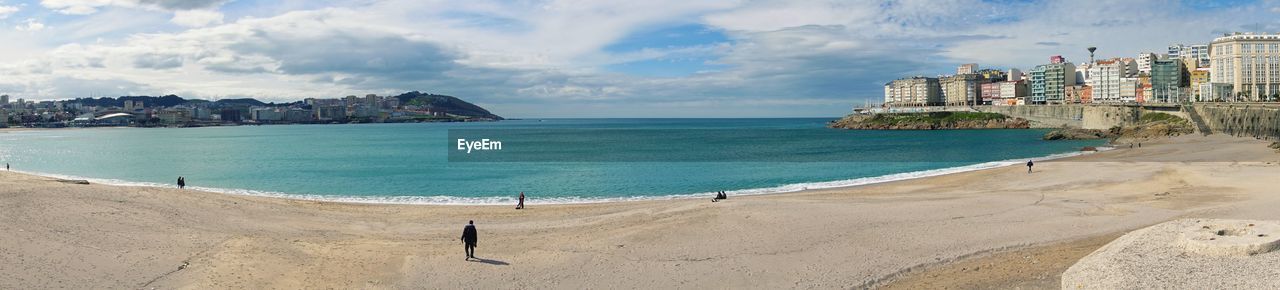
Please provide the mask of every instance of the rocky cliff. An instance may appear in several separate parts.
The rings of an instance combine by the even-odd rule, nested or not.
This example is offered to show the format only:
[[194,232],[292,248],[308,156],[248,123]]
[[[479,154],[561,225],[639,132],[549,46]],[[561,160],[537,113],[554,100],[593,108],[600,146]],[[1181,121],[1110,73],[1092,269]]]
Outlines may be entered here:
[[1009,117],[1001,114],[973,112],[936,112],[932,113],[859,114],[851,115],[829,123],[827,127],[842,129],[865,130],[935,130],[958,129],[1021,129],[1030,128],[1030,123],[1025,119]]

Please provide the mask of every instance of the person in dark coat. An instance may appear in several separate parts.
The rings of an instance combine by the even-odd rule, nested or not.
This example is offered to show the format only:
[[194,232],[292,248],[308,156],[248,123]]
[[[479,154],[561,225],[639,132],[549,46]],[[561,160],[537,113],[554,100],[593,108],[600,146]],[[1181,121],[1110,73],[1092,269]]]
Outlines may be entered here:
[[1032,166],[1034,165],[1033,161],[1029,160],[1026,165],[1028,168],[1028,172],[1029,174],[1032,173]]
[[520,192],[518,199],[518,204],[516,207],[516,209],[522,209],[524,208],[524,204],[525,196],[524,192]]
[[180,176],[177,181],[177,184],[180,189],[186,188],[185,187],[185,178],[181,176]]
[[474,225],[474,221],[470,221],[465,227],[461,238],[464,244],[467,258],[467,260],[474,258],[474,249],[477,243],[478,237],[476,229]]

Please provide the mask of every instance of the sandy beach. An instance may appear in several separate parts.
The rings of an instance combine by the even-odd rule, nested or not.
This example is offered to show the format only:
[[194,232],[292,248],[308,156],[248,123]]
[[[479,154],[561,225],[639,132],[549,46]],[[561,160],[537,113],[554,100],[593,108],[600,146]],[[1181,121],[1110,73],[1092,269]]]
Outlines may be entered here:
[[[1280,156],[1263,141],[1219,136],[1185,136],[1143,146],[1038,163],[1030,175],[1022,165],[865,186],[746,197],[715,203],[701,199],[534,206],[518,211],[509,206],[442,206],[349,204],[240,196],[176,189],[69,184],[43,177],[0,171],[0,251],[0,289],[55,288],[617,288],[917,288],[1057,288],[1057,275],[1077,259],[1127,231],[1179,217],[1280,219],[1280,194],[1273,179],[1280,174]],[[459,236],[466,221],[475,219],[479,232],[478,261],[465,261]]]

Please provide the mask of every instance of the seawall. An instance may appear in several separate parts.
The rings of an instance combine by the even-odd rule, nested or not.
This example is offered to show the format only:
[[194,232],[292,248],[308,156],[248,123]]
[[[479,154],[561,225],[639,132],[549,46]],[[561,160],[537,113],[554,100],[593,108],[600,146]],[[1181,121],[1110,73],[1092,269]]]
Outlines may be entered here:
[[1066,104],[1062,105],[1014,106],[975,106],[974,110],[985,112],[997,113],[1030,120],[1034,128],[1050,128],[1069,127],[1104,130],[1118,126],[1130,125],[1136,123],[1142,114],[1148,111],[1156,111],[1170,113],[1186,118],[1176,106],[1140,106],[1118,105],[1090,105]]
[[1198,116],[1192,120],[1200,123],[1212,133],[1225,134],[1235,136],[1273,139],[1280,138],[1280,104],[1274,103],[1199,103],[1190,107],[1189,111]]
[[1198,103],[1190,106],[1172,105],[1086,105],[1074,104],[1052,105],[1002,106],[941,107],[934,110],[953,111],[974,111],[996,113],[1028,120],[1032,128],[1052,128],[1069,127],[1106,130],[1118,126],[1136,125],[1142,115],[1149,112],[1157,112],[1169,114],[1190,120],[1201,134],[1224,134],[1236,136],[1275,139],[1280,139],[1280,103]]

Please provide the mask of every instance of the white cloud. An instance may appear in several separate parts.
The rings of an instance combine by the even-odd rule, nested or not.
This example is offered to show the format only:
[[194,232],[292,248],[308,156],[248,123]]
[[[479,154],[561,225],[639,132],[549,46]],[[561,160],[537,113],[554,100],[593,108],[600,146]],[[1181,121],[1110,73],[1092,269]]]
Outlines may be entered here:
[[191,10],[216,7],[227,1],[225,0],[41,0],[41,5],[58,13],[72,15],[86,15],[96,13],[101,8],[111,6],[170,11]]
[[224,15],[218,11],[204,10],[180,10],[175,12],[173,17],[170,21],[175,24],[187,27],[202,27],[224,23],[223,22]]
[[20,11],[20,8],[16,6],[0,6],[0,20],[6,19],[16,12]]
[[32,18],[28,18],[21,24],[15,26],[15,29],[21,31],[26,31],[31,32],[43,30],[46,26],[42,23]]

